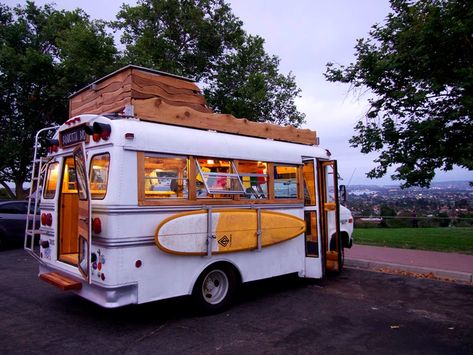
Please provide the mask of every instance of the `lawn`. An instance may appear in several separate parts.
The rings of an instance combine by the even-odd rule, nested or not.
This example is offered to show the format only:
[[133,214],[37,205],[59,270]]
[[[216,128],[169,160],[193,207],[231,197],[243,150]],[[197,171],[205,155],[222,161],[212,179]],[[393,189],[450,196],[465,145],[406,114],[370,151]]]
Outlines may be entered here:
[[356,228],[354,232],[354,243],[359,244],[400,248],[426,250],[448,252],[455,252],[473,255],[473,228],[464,228],[459,227],[455,228]]

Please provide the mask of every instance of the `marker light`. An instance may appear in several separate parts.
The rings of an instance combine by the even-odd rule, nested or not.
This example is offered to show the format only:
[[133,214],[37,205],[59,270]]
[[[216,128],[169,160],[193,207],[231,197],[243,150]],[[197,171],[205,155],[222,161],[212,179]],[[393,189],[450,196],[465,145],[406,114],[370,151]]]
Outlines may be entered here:
[[93,139],[96,143],[100,141],[100,139],[106,140],[105,141],[109,139],[111,132],[111,127],[109,124],[105,124],[96,122],[94,122],[92,126],[85,126],[85,131],[88,135],[92,135]]
[[92,224],[92,229],[95,234],[100,234],[101,232],[101,220],[98,218],[94,218]]
[[46,147],[49,153],[53,153],[58,152],[59,142],[57,139],[51,139],[47,138],[45,144]]

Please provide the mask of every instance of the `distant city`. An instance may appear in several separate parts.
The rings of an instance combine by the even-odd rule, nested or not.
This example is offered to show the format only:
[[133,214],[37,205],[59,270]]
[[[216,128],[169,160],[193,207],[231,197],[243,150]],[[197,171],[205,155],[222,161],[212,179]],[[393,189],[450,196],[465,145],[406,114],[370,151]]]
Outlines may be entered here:
[[352,185],[347,187],[347,206],[352,212],[355,217],[372,217],[375,222],[377,217],[384,217],[408,220],[412,223],[412,221],[425,223],[435,221],[436,224],[466,226],[473,225],[473,188],[468,181],[433,182],[431,188],[414,188],[402,189],[398,186],[392,185]]

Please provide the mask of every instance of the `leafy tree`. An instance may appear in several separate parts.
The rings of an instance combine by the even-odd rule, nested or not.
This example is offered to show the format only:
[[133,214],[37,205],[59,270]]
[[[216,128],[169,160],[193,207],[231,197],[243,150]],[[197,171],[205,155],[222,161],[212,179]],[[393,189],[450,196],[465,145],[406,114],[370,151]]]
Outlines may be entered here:
[[123,61],[180,75],[193,77],[197,80],[205,79],[210,73],[215,71],[224,53],[241,45],[244,40],[244,32],[241,27],[243,23],[232,14],[230,7],[222,0],[140,0],[136,6],[122,5],[121,11],[117,15],[117,20],[112,24],[115,28],[123,30],[121,41],[126,46]]
[[32,2],[28,2],[23,6],[19,6],[13,9],[0,3],[0,134],[2,141],[0,148],[0,183],[8,192],[10,196],[15,197],[7,182],[15,183],[16,198],[20,199],[25,197],[24,182],[28,180],[31,164],[33,140],[37,130],[56,123],[62,123],[68,118],[68,106],[67,97],[76,90],[111,71],[114,67],[116,52],[112,37],[106,34],[103,23],[93,22],[80,10],[70,12],[54,10],[50,5],[38,7]]
[[204,90],[209,103],[216,111],[224,113],[233,113],[237,116],[248,118],[255,121],[265,121],[283,125],[291,125],[298,126],[304,122],[305,115],[297,110],[294,100],[299,95],[301,90],[296,85],[294,77],[290,72],[286,77],[278,72],[279,58],[276,56],[270,56],[264,52],[264,41],[261,37],[247,36],[244,44],[236,51],[225,56],[219,66],[218,72],[209,79],[209,86]]
[[348,83],[354,88],[366,87],[374,94],[365,120],[360,120],[354,129],[358,132],[349,142],[355,147],[360,147],[363,153],[378,151],[377,165],[367,176],[374,178],[384,176],[391,165],[396,167],[392,179],[404,181],[403,187],[416,185],[428,187],[435,174],[434,169],[451,170],[455,165],[473,170],[473,38],[473,2],[468,0],[391,0],[392,13],[387,16],[385,24],[373,26],[368,38],[359,40],[355,48],[356,61],[346,66],[328,63],[325,75],[329,81]]
[[263,47],[264,41],[261,37],[248,36],[242,28],[242,22],[232,13],[229,5],[222,0],[140,0],[136,6],[123,5],[114,24],[114,28],[123,30],[122,43],[126,45],[123,61],[194,78],[206,84],[205,92],[209,103],[217,112],[230,113],[238,117],[244,117],[256,121],[264,121],[299,126],[304,120],[304,115],[297,111],[294,100],[300,93],[292,73],[285,76],[278,72],[279,58],[266,53]]

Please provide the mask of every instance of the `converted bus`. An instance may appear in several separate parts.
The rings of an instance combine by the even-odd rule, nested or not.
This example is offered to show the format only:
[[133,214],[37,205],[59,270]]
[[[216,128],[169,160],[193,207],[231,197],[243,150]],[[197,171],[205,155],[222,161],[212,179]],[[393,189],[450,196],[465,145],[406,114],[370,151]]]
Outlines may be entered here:
[[[220,311],[229,305],[236,289],[241,283],[293,273],[305,278],[322,278],[329,271],[340,272],[343,265],[343,247],[350,247],[353,222],[350,212],[339,203],[337,166],[327,150],[312,144],[298,142],[300,130],[280,141],[277,134],[267,138],[267,124],[261,135],[258,131],[259,123],[251,123],[226,116],[225,129],[211,119],[222,119],[217,114],[201,112],[185,107],[183,116],[207,117],[211,120],[177,124],[164,114],[141,120],[138,112],[140,104],[136,99],[125,114],[110,113],[74,115],[60,127],[53,128],[53,137],[48,140],[48,156],[39,159],[40,133],[37,140],[33,178],[38,188],[32,187],[31,204],[39,204],[41,223],[39,249],[34,246],[34,232],[28,225],[25,236],[25,249],[39,261],[39,278],[64,290],[69,290],[104,307],[110,308],[159,300],[191,294],[206,311]],[[100,85],[109,80],[123,80],[119,75],[125,71],[155,79],[175,80],[178,84],[186,79],[147,69],[129,66],[93,84]]]

